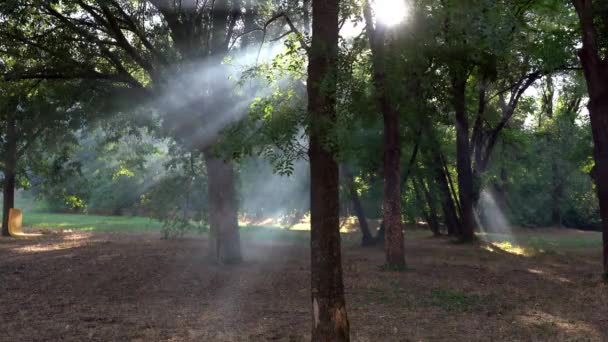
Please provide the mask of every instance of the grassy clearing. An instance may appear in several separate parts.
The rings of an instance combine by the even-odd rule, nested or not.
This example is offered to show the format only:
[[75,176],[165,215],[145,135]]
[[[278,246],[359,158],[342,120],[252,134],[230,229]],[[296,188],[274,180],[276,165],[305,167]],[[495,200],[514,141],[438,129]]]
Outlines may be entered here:
[[[163,226],[162,222],[151,218],[131,216],[109,216],[74,214],[44,213],[36,212],[25,212],[23,224],[25,227],[39,229],[56,229],[101,232],[130,231],[160,231]],[[292,231],[278,227],[274,227],[249,225],[241,225],[241,234],[245,237],[264,239],[276,239],[300,241],[308,239],[310,232],[302,231]]]
[[[585,249],[601,247],[601,234],[596,232],[586,232],[564,229],[520,230],[511,235],[506,234],[486,233],[479,234],[481,239],[492,242],[491,248],[497,248],[510,253],[527,256],[542,253],[554,253],[566,249]],[[100,232],[121,231],[159,231],[163,226],[161,221],[144,217],[124,216],[109,216],[74,214],[43,213],[34,211],[25,211],[24,216],[24,226],[31,228],[44,229],[58,229]],[[294,241],[306,241],[309,237],[309,231],[301,230],[292,230],[278,226],[254,225],[241,224],[241,233],[245,238],[266,239],[276,239]],[[416,240],[428,238],[431,233],[421,230],[410,230],[405,233],[406,240]],[[358,244],[358,234],[345,234],[345,243],[353,239],[352,243]],[[349,231],[357,231],[352,226]]]
[[74,230],[103,232],[112,231],[134,231],[159,230],[163,227],[161,222],[150,218],[129,216],[104,216],[92,215],[70,214],[24,212],[23,226],[33,228]]
[[490,242],[495,247],[510,253],[527,256],[542,253],[556,253],[563,250],[579,249],[579,250],[602,247],[601,233],[597,232],[580,231],[569,229],[539,229],[534,231],[528,230],[522,230],[510,235],[506,234],[485,233],[479,234],[481,239]]
[[431,304],[442,308],[447,311],[469,311],[477,307],[483,302],[483,298],[480,296],[475,294],[471,294],[449,289],[437,289],[431,291]]

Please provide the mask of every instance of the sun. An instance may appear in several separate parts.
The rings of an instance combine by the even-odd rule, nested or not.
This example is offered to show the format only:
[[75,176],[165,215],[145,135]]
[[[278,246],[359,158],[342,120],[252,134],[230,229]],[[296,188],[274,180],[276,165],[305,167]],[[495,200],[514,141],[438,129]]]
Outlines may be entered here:
[[405,0],[375,0],[373,6],[376,22],[386,26],[395,26],[403,22],[407,14],[408,10]]

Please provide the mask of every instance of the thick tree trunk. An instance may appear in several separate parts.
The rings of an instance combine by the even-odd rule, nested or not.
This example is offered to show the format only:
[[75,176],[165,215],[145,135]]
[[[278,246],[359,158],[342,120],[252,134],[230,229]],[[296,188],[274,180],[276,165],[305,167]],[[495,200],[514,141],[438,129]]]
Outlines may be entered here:
[[366,216],[357,191],[354,179],[354,176],[348,166],[344,165],[342,169],[343,169],[344,173],[348,186],[349,195],[350,195],[354,211],[357,217],[362,235],[362,241],[361,243],[363,247],[375,245],[375,240],[370,231]]
[[210,239],[210,255],[218,261],[226,263],[238,263],[242,261],[242,257],[238,221],[238,208],[234,181],[235,175],[232,163],[218,158],[210,151],[205,151],[204,154],[208,180],[209,213]]
[[10,236],[9,227],[9,213],[11,208],[14,208],[14,203],[16,180],[17,154],[17,144],[16,123],[14,117],[11,116],[7,121],[6,126],[6,139],[4,151],[4,167],[3,171],[4,175],[3,186],[3,209],[2,232],[2,236]]
[[588,107],[590,114],[594,145],[594,151],[595,169],[594,175],[599,203],[602,224],[603,246],[603,263],[604,275],[608,278],[608,72],[606,70],[603,85],[597,85],[601,89],[600,93],[605,94],[600,97],[591,97]]
[[339,172],[338,165],[326,143],[328,132],[336,122],[336,94],[339,23],[338,25],[339,0],[312,0],[312,39],[309,57],[308,74],[309,137],[310,141],[309,156],[311,171],[311,286],[312,318],[312,341],[350,341],[349,324],[346,311],[341,260],[341,245],[339,229]]
[[596,36],[597,30],[594,20],[599,17],[599,13],[594,13],[593,1],[589,0],[573,0],[582,28],[582,48],[579,53],[588,87],[590,101],[588,103],[594,143],[595,172],[593,173],[598,195],[603,236],[603,260],[604,276],[608,279],[608,58],[600,56],[600,49],[607,46],[600,46],[599,40]]
[[471,164],[469,141],[469,133],[468,120],[466,110],[466,77],[458,76],[453,79],[453,103],[456,114],[457,161],[458,179],[459,196],[462,213],[461,221],[462,223],[462,230],[459,238],[464,242],[468,242],[475,239],[474,231],[476,226],[474,215],[474,185]]
[[8,165],[5,169],[5,175],[3,186],[3,211],[2,232],[2,236],[6,237],[10,236],[9,229],[9,213],[11,208],[14,208],[15,184],[16,184],[14,171],[8,171]]
[[384,116],[384,188],[383,219],[386,231],[385,245],[386,259],[386,263],[388,267],[400,269],[405,267],[404,246],[404,241],[401,214],[400,163],[399,120],[397,111],[387,110]]
[[[589,110],[591,114],[591,121],[595,148],[594,156],[597,169],[597,179],[596,184],[599,202],[601,219],[602,219],[603,245],[603,258],[604,272],[608,277],[608,89],[605,89],[604,96],[600,99],[592,99],[589,104]],[[608,88],[608,76],[604,81],[605,88]]]

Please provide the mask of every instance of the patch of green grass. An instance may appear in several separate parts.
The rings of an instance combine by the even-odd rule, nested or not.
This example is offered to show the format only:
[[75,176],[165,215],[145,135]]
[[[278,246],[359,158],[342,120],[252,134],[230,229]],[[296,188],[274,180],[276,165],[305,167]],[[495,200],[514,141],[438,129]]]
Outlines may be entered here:
[[125,231],[160,230],[163,224],[160,221],[144,217],[124,216],[105,216],[93,215],[71,214],[45,213],[31,212],[24,212],[23,219],[23,224],[25,227],[36,228],[59,229],[89,231],[103,232],[108,231]]
[[408,270],[407,264],[401,265],[397,265],[385,263],[385,264],[379,266],[380,270],[384,271],[401,272]]
[[[163,226],[162,222],[151,218],[130,216],[108,216],[77,214],[43,213],[25,211],[23,217],[23,225],[30,228],[57,229],[101,232],[118,231],[160,231]],[[307,231],[292,231],[276,227],[254,226],[241,226],[241,235],[246,238],[263,239],[278,239],[292,241],[306,241],[311,234]]]
[[442,308],[449,311],[470,311],[482,303],[483,298],[476,294],[467,294],[459,291],[448,289],[436,289],[431,291],[431,304]]
[[569,234],[559,235],[549,235],[539,230],[539,233],[527,235],[520,234],[510,235],[493,233],[481,234],[486,236],[486,240],[499,243],[510,243],[514,245],[538,251],[544,253],[555,251],[565,248],[568,249],[583,249],[601,247],[602,243],[600,232],[596,234],[590,233],[580,237],[575,237]]
[[413,299],[407,290],[403,288],[399,282],[392,280],[388,280],[384,283],[390,285],[389,287],[381,288],[372,287],[361,289],[361,293],[368,302],[378,304],[389,305],[393,305],[401,307],[412,307],[414,303]]
[[603,244],[598,233],[598,237],[592,236],[588,237],[574,238],[570,236],[562,236],[564,237],[557,236],[553,237],[547,236],[532,236],[524,238],[522,242],[536,249],[548,249],[555,248],[553,249],[566,248],[582,248],[580,249],[599,247]]

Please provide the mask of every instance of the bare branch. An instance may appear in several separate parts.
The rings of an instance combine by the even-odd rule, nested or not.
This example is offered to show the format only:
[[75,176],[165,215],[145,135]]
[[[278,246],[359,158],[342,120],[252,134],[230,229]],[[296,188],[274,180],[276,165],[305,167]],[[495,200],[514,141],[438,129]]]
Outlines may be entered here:
[[295,26],[291,20],[287,15],[287,14],[283,12],[279,12],[274,15],[268,20],[267,20],[262,29],[263,33],[262,41],[258,53],[258,59],[260,54],[261,50],[266,38],[267,30],[268,26],[279,19],[283,17],[290,29],[291,33],[295,33],[299,42],[300,42],[301,48],[307,52],[309,52],[310,47],[307,45],[303,35],[301,33]]
[[145,35],[144,29],[139,27],[136,21],[132,16],[125,12],[123,8],[114,0],[109,0],[114,6],[123,18],[129,30],[130,31],[137,35],[137,36],[141,41],[144,46],[152,53],[159,62],[165,65],[168,63],[164,57],[150,42]]

